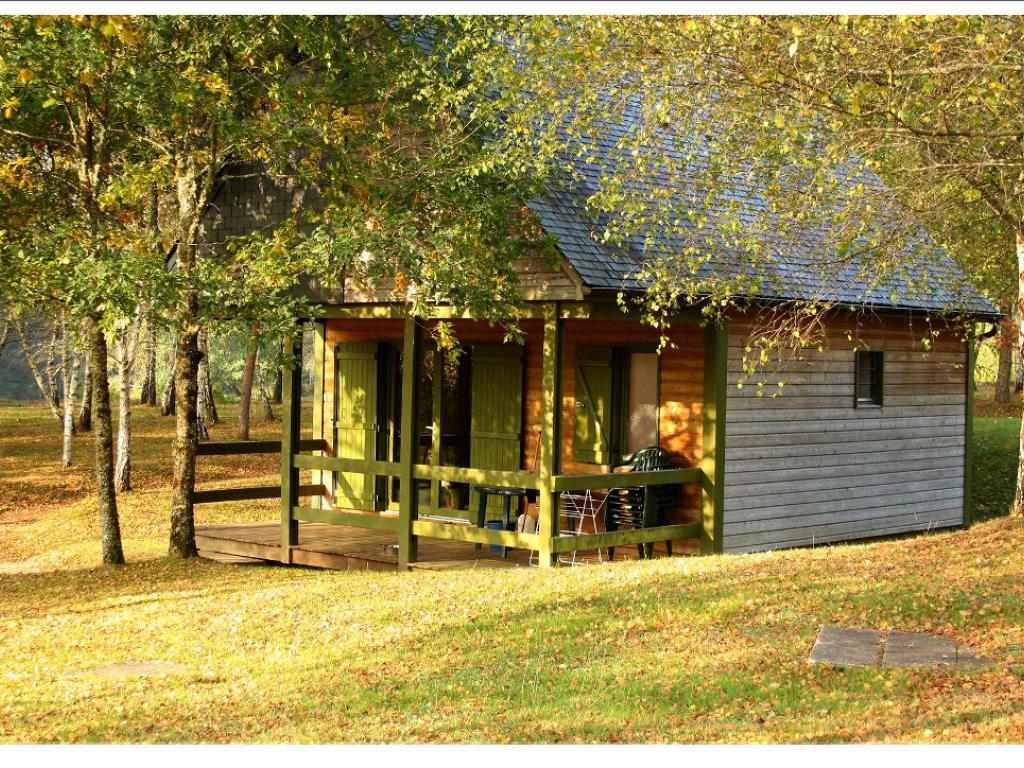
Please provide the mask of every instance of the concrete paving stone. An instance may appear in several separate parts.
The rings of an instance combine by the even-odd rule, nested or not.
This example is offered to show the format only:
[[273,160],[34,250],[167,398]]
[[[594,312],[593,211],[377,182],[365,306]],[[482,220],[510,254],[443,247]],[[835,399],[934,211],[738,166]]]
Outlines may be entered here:
[[809,663],[824,663],[842,666],[873,666],[878,664],[881,653],[880,645],[884,634],[877,631],[844,628],[833,625],[826,625],[821,629],[808,659]]
[[914,633],[893,631],[888,633],[882,659],[882,666],[907,667],[926,665],[939,666],[954,666],[957,662],[957,651],[955,642],[942,636],[924,633]]

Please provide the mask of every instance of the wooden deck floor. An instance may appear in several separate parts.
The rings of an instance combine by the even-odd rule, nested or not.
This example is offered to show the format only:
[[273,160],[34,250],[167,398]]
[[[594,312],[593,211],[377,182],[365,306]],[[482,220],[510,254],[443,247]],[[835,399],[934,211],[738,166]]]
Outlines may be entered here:
[[[393,533],[346,526],[301,522],[299,526],[298,545],[292,551],[293,564],[333,569],[397,569],[397,536]],[[237,563],[266,561],[280,562],[280,525],[276,523],[246,523],[242,524],[198,526],[196,537],[201,556]],[[520,567],[528,565],[529,551],[509,549],[507,560],[502,560],[499,553],[490,551],[486,545],[477,550],[473,544],[421,537],[419,541],[419,560],[413,567],[421,569],[435,569],[489,567]]]

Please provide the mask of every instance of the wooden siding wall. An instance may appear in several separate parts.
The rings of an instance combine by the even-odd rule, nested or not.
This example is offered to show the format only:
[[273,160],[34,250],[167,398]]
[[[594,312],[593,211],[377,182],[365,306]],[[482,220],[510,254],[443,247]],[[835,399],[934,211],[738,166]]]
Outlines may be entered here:
[[[963,523],[964,491],[966,379],[966,346],[951,329],[943,330],[931,353],[925,354],[920,340],[928,333],[925,320],[906,317],[838,319],[830,326],[827,351],[807,350],[805,362],[789,358],[768,381],[787,380],[778,397],[775,387],[768,386],[760,399],[752,382],[738,389],[743,350],[751,328],[748,318],[733,318],[729,338],[729,384],[727,407],[724,550],[751,551],[821,543],[957,525]],[[859,341],[884,352],[884,405],[880,408],[854,408],[854,353]]]

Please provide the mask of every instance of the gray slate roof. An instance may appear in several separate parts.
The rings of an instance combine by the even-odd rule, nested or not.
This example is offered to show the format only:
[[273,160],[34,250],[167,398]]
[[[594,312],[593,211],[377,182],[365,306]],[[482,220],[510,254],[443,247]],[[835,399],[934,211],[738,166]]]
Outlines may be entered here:
[[[970,284],[948,254],[908,259],[901,269],[876,276],[855,262],[842,262],[830,271],[821,267],[822,257],[835,248],[827,232],[811,229],[794,233],[791,228],[765,226],[767,202],[743,183],[717,192],[709,209],[707,187],[701,187],[699,168],[694,168],[692,188],[657,188],[665,179],[646,179],[648,199],[655,201],[655,190],[691,208],[703,209],[711,219],[716,215],[716,205],[738,212],[738,219],[758,228],[775,257],[757,261],[762,298],[823,300],[840,304],[882,308],[945,310],[953,308],[984,316],[999,315],[992,303]],[[619,247],[600,242],[603,226],[586,212],[585,200],[601,188],[602,176],[625,159],[616,142],[632,128],[635,109],[623,109],[621,119],[606,123],[600,136],[590,141],[586,161],[573,152],[566,152],[565,161],[572,164],[572,180],[560,186],[550,186],[546,195],[528,202],[546,231],[557,239],[558,247],[589,288],[634,291],[645,289],[645,283],[636,278],[646,260],[681,258],[684,245],[707,243],[715,258],[697,270],[699,275],[734,276],[744,263],[744,255],[728,247],[715,229],[691,230],[687,238],[656,233],[646,238],[636,237]],[[680,154],[678,140],[659,149],[677,158],[696,157],[691,163],[700,163],[702,138],[694,138],[685,156]],[[910,227],[904,231],[907,242],[929,243],[927,234],[907,216],[891,226]],[[847,183],[862,182],[884,188],[883,182],[875,175],[859,171]]]

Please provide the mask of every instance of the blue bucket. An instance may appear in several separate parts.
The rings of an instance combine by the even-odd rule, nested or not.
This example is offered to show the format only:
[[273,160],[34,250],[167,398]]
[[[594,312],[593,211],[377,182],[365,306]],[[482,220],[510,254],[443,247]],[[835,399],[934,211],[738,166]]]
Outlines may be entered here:
[[[495,520],[486,522],[486,527],[491,530],[500,531],[504,529],[504,523],[500,520]],[[500,554],[501,550],[501,545],[489,545],[489,551]]]

